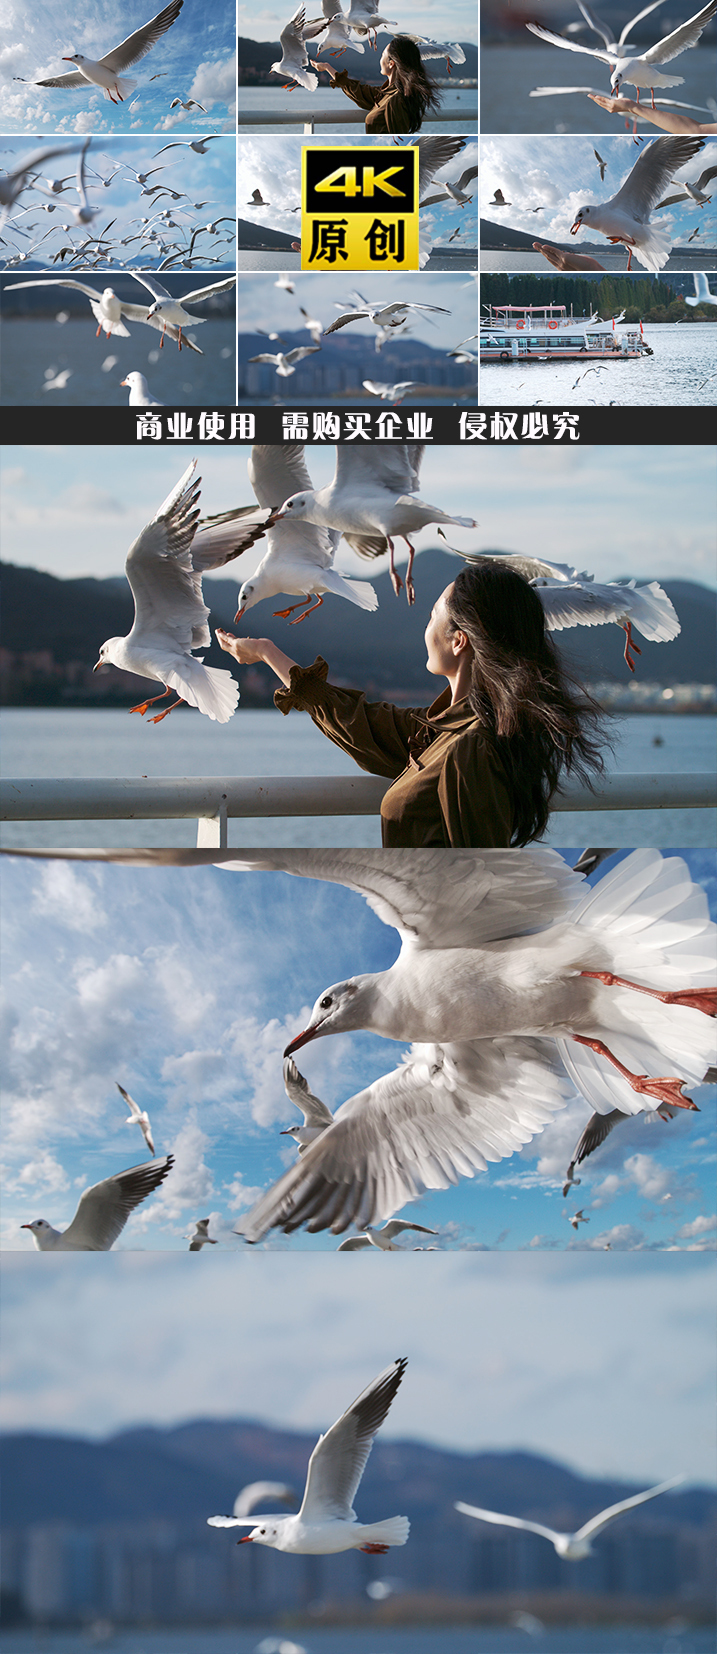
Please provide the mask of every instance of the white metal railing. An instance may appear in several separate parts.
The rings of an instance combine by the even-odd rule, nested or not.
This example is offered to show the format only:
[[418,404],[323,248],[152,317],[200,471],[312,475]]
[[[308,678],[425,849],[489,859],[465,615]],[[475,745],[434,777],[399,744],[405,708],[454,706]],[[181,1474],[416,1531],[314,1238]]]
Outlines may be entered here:
[[[240,111],[237,118],[238,129],[250,126],[289,126],[302,125],[304,135],[313,135],[315,126],[341,124],[365,124],[365,112],[357,108],[315,111],[302,108],[297,105],[292,110],[279,113],[271,109]],[[464,102],[460,103],[460,95],[450,104],[442,104],[439,110],[424,117],[422,127],[441,125],[447,123],[467,123],[472,126],[477,124],[477,107],[476,96],[467,89]]]
[[[198,819],[198,847],[226,848],[228,818],[377,815],[390,781],[378,776],[305,777],[89,778],[16,779],[0,782],[0,817],[3,821],[54,820],[155,820]],[[553,811],[618,811],[652,809],[703,809],[717,805],[717,777],[709,772],[656,775],[631,775],[614,772],[605,777],[596,793],[569,783],[553,802]]]

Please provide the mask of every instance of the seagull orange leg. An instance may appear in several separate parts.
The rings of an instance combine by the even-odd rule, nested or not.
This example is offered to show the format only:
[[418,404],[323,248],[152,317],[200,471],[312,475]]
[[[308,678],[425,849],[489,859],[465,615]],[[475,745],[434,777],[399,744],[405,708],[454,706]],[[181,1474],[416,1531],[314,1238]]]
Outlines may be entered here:
[[363,1553],[373,1555],[384,1555],[388,1553],[389,1547],[385,1545],[369,1543],[359,1548]]
[[636,991],[656,998],[666,1004],[679,1004],[698,1010],[711,1017],[717,1017],[717,987],[676,991],[666,991],[648,988],[608,972],[581,971],[580,975],[596,979],[609,986],[615,985],[628,987]]
[[298,616],[295,620],[291,621],[290,624],[296,624],[300,623],[312,612],[319,607],[323,605],[323,598],[319,593],[317,596],[317,601],[311,605],[311,607],[305,609],[303,614]]
[[638,1094],[652,1096],[663,1103],[698,1112],[696,1104],[682,1093],[683,1080],[675,1077],[650,1077],[646,1075],[636,1075],[624,1066],[609,1050],[603,1041],[574,1034],[570,1037],[577,1043],[587,1046],[597,1054],[606,1058],[621,1074]]
[[311,603],[313,594],[309,594],[305,599],[295,605],[291,605],[283,610],[273,612],[276,617],[287,618],[297,609]]
[[394,544],[391,537],[387,535],[388,544],[390,552],[390,578],[396,595],[398,596],[403,586],[403,582],[395,568],[394,559]]
[[166,688],[163,693],[148,699],[130,709],[130,713],[138,712],[143,715],[147,710],[149,706],[166,697],[172,692],[170,688]]
[[410,606],[415,603],[415,589],[412,577],[412,569],[415,556],[415,549],[407,536],[402,536],[409,548],[409,559],[405,581],[407,600]]
[[[161,721],[180,705],[186,704],[182,698],[180,698],[167,709],[148,721],[155,724]],[[168,690],[167,693],[172,692]]]
[[642,651],[634,640],[630,621],[629,620],[622,624],[626,635],[624,654],[624,658],[631,672],[635,672],[635,665],[634,661],[631,657],[631,653],[641,655]]

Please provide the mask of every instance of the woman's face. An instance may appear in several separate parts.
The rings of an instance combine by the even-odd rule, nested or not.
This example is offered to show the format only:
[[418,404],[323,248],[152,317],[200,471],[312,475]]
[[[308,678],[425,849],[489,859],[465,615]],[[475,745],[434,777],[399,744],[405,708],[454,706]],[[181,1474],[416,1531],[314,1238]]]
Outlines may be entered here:
[[393,60],[390,56],[388,47],[386,47],[381,57],[379,66],[382,73],[387,77],[389,76],[391,68],[393,65]]
[[447,610],[447,604],[453,588],[452,582],[441,594],[434,605],[424,634],[427,652],[427,670],[433,674],[445,676],[455,668],[456,654],[454,647],[455,632],[450,623]]

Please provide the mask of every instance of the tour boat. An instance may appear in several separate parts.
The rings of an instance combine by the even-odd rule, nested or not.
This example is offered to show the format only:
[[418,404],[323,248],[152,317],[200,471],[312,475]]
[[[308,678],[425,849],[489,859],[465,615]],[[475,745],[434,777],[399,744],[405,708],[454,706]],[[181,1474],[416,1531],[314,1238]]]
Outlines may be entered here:
[[487,305],[488,315],[480,319],[480,362],[520,360],[522,364],[529,360],[582,360],[587,358],[624,359],[654,354],[643,335],[642,322],[629,324],[617,331],[625,313],[604,321],[594,314],[576,319],[565,305],[547,304],[529,306],[507,305]]

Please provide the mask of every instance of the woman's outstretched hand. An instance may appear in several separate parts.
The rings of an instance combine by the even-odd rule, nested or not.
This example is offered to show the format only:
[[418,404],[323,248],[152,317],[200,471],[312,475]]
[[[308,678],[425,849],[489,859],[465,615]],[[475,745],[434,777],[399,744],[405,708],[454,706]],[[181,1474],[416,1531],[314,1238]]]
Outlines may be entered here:
[[271,640],[264,638],[246,638],[237,636],[217,627],[214,633],[221,649],[234,656],[239,664],[252,664],[261,662],[269,666],[284,684],[289,687],[291,669],[297,664],[274,644]]

